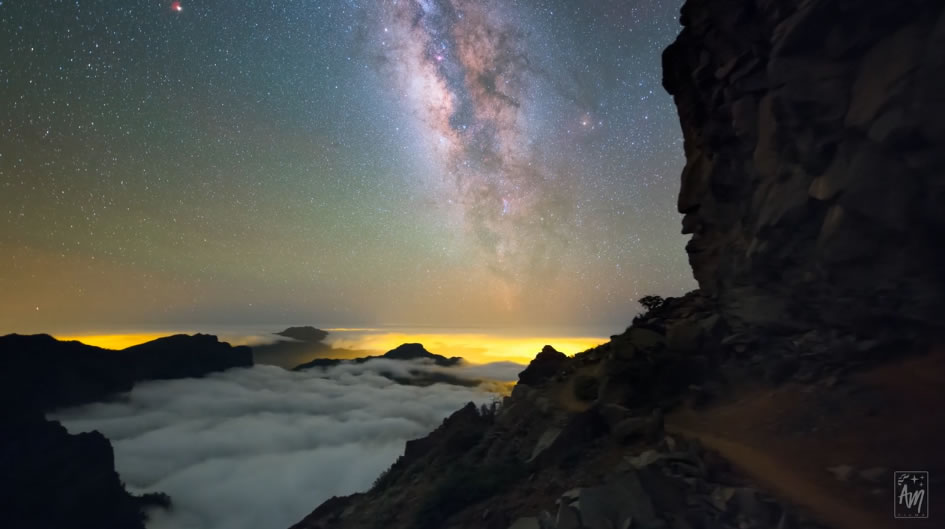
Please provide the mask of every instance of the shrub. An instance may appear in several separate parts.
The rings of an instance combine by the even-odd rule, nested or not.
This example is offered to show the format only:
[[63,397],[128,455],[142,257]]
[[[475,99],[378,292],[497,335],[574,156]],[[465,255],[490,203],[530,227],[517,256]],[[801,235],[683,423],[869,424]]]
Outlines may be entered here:
[[371,490],[378,490],[385,487],[390,484],[393,480],[392,472],[393,465],[382,472],[375,480],[372,485]]
[[645,308],[647,313],[657,310],[665,303],[665,299],[660,296],[654,295],[646,295],[637,301]]

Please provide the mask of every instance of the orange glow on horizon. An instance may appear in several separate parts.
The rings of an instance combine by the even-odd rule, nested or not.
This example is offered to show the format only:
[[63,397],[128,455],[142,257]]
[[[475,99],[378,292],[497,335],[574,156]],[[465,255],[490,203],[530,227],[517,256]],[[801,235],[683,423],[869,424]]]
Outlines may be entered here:
[[169,333],[125,333],[121,334],[83,335],[54,335],[56,339],[64,341],[78,341],[88,345],[109,349],[118,350],[137,345],[169,335]]
[[[572,355],[606,342],[608,338],[581,336],[522,336],[482,333],[426,332],[422,333],[387,332],[383,333],[370,333],[358,336],[330,335],[326,342],[335,348],[358,351],[375,355],[382,354],[404,343],[421,343],[429,352],[449,357],[459,356],[474,364],[502,361],[509,361],[527,364],[547,344],[562,352]],[[55,335],[58,340],[76,340],[85,344],[115,350],[119,350],[177,333],[173,331],[157,332],[156,331],[102,334]],[[220,336],[220,340],[236,345],[253,345],[260,343],[251,336],[235,339],[231,336]],[[339,358],[352,356],[348,354],[338,356]],[[182,333],[193,334],[189,330]]]
[[342,337],[332,340],[331,336],[327,341],[335,348],[339,348],[385,352],[405,343],[421,343],[429,352],[449,357],[460,356],[472,363],[484,363],[500,361],[509,361],[526,363],[535,357],[545,345],[551,345],[556,349],[569,355],[581,352],[606,342],[609,338],[595,337],[571,337],[513,336],[479,333],[391,333],[371,334],[350,339]]

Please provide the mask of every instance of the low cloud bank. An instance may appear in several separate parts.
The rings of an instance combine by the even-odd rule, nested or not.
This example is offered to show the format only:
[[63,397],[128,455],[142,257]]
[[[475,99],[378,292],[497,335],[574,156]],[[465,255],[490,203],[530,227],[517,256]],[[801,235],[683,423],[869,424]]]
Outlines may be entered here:
[[63,411],[51,417],[61,421],[72,432],[99,430],[113,442],[119,474],[132,492],[161,491],[171,495],[175,507],[169,512],[156,511],[148,525],[149,529],[285,529],[306,515],[325,499],[366,489],[402,453],[405,441],[425,435],[467,402],[490,403],[496,396],[488,390],[494,383],[474,388],[442,384],[425,387],[396,384],[380,372],[409,374],[410,370],[444,371],[464,378],[513,380],[523,366],[510,363],[443,369],[424,363],[378,360],[356,365],[351,364],[293,372],[274,366],[258,365],[252,368],[235,369],[203,378],[141,383],[122,401],[90,405]]

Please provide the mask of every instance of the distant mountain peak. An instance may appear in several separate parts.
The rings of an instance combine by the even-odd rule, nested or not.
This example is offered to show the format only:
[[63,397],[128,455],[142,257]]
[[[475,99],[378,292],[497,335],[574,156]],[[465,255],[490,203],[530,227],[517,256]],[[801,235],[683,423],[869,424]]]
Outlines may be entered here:
[[432,353],[426,350],[422,344],[418,343],[404,343],[382,355],[382,358],[397,360],[430,359],[439,366],[453,366],[459,364],[463,360],[459,357],[454,357],[448,358],[444,356]]
[[[370,356],[355,358],[347,361],[358,363],[362,363],[370,360],[379,359],[383,359],[403,361],[422,359],[432,360],[437,365],[443,367],[449,367],[458,365],[464,361],[461,357],[447,357],[429,352],[425,348],[421,343],[405,343],[379,356]],[[327,367],[340,364],[343,360],[339,359],[325,358],[317,358],[313,360],[295,367],[294,370],[299,370],[314,367]]]
[[328,332],[312,326],[291,326],[282,331],[273,334],[290,338],[304,342],[314,343],[323,341],[328,336]]

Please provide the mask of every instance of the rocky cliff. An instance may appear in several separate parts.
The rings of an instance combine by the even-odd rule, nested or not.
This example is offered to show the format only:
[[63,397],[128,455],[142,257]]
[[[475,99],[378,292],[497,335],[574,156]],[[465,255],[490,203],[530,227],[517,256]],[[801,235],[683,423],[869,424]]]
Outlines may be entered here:
[[169,506],[169,498],[161,493],[136,497],[126,491],[115,469],[112,445],[99,431],[72,435],[58,422],[44,419],[43,414],[56,408],[94,402],[131,389],[135,383],[146,380],[200,376],[232,367],[252,366],[252,353],[248,347],[233,347],[207,335],[167,337],[119,351],[107,350],[75,342],[62,342],[46,335],[23,336],[13,334],[0,338],[0,442],[0,526],[15,529],[49,529],[68,526],[78,529],[144,529],[144,507],[150,505]]
[[899,2],[864,2],[849,0],[688,0],[681,13],[682,33],[664,53],[664,84],[677,104],[685,140],[686,164],[677,206],[683,218],[683,232],[694,234],[686,249],[701,290],[717,298],[729,324],[801,329],[825,324],[865,333],[899,324],[918,330],[941,329],[945,321],[945,177],[945,4],[936,0],[906,0]]
[[151,494],[141,497],[133,496],[126,491],[114,467],[114,455],[108,439],[98,432],[70,435],[59,422],[45,420],[39,412],[23,412],[14,417],[6,416],[2,424],[4,433],[0,438],[0,507],[0,526],[11,529],[49,529],[67,527],[82,529],[112,528],[117,529],[144,529],[145,518],[142,509],[149,505],[169,506],[167,495]]

